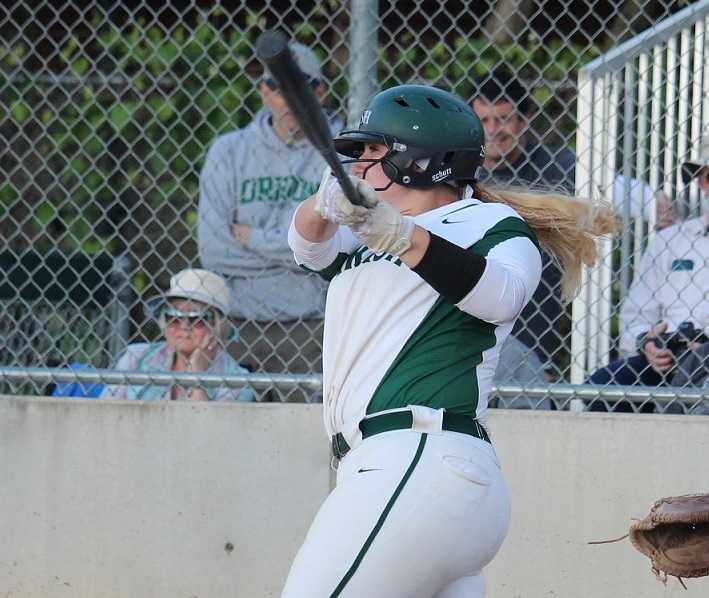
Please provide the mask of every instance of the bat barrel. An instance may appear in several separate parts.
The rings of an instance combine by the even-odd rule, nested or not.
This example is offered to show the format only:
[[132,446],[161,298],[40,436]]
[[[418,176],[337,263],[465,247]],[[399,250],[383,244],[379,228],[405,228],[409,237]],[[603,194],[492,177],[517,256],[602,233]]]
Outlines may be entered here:
[[270,73],[279,85],[280,91],[304,134],[323,157],[340,183],[344,193],[353,204],[361,205],[362,201],[344,170],[337,156],[332,139],[330,128],[319,100],[315,96],[305,76],[296,62],[289,48],[286,36],[278,30],[268,30],[261,34],[256,43],[257,56],[268,68]]

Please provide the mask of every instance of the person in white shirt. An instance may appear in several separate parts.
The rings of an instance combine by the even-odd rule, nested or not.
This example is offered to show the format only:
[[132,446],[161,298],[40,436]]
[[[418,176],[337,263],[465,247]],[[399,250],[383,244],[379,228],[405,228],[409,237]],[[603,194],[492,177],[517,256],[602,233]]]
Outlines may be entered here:
[[576,288],[582,264],[595,262],[595,237],[616,227],[611,212],[571,198],[516,191],[495,193],[478,184],[474,174],[483,161],[485,140],[480,120],[461,98],[432,86],[404,85],[384,90],[371,99],[356,129],[344,131],[334,140],[337,152],[352,159],[352,182],[364,206],[353,206],[327,170],[317,193],[298,206],[288,236],[297,262],[330,280],[326,305],[323,362],[324,421],[337,467],[337,485],[320,509],[290,570],[282,598],[329,596],[381,598],[479,598],[486,594],[482,571],[502,545],[509,523],[509,494],[490,438],[486,417],[488,398],[501,346],[539,282],[541,267],[540,244],[554,252],[561,261],[567,295]]
[[700,217],[681,222],[659,231],[648,245],[643,255],[638,272],[621,307],[620,318],[621,335],[620,346],[622,352],[635,354],[614,362],[592,374],[588,381],[595,384],[647,385],[652,386],[672,383],[678,357],[671,349],[663,346],[662,340],[669,333],[688,330],[691,322],[695,332],[687,339],[689,348],[696,347],[709,332],[709,204],[709,136],[703,142],[699,160],[682,164],[682,173],[685,184],[695,178],[705,197],[703,213]]

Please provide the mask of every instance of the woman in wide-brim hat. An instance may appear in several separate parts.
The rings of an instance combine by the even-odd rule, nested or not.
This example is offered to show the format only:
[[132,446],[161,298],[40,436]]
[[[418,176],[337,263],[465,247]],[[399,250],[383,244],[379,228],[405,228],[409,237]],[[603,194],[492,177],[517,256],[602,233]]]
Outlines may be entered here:
[[[186,269],[172,277],[169,290],[149,303],[166,340],[152,343],[136,343],[129,345],[116,364],[116,369],[122,371],[151,372],[186,372],[230,375],[247,373],[225,350],[224,346],[231,332],[231,324],[228,319],[229,292],[225,281],[215,273],[199,269]],[[147,385],[112,385],[106,387],[100,398],[144,400],[166,400],[221,401],[254,400],[253,390],[222,387],[185,387],[176,384],[171,386]]]

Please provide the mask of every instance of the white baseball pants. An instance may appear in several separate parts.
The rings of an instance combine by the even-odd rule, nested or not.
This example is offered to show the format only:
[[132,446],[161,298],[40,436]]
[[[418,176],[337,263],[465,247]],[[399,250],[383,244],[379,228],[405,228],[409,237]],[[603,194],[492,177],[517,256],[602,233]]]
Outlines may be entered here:
[[336,487],[321,506],[295,559],[281,598],[482,598],[486,594],[482,570],[498,552],[508,530],[510,512],[508,491],[493,447],[485,441],[457,432],[422,433],[411,430],[397,430],[372,436],[350,451],[340,462]]

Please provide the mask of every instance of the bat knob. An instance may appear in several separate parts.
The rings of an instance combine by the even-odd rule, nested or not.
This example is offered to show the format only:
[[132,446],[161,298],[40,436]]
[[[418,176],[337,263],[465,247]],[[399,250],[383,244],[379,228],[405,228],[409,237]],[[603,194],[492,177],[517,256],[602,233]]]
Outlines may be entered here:
[[267,30],[260,34],[256,41],[255,47],[257,56],[264,62],[268,63],[275,60],[286,52],[289,52],[288,41],[287,37],[281,31],[273,29],[274,30]]

